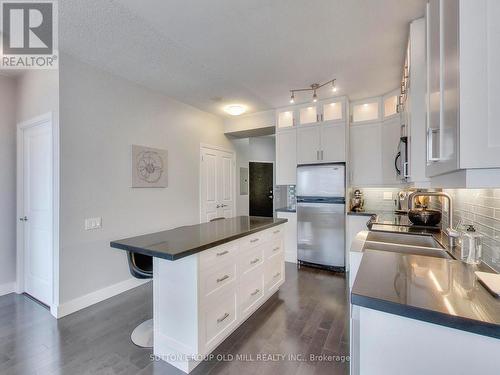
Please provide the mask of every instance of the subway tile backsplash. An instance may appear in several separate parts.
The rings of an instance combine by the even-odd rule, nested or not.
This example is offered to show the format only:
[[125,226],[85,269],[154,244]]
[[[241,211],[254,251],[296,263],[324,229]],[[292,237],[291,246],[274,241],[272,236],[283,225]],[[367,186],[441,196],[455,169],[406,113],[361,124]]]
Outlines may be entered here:
[[[400,189],[394,188],[351,188],[348,196],[351,197],[355,189],[359,189],[363,194],[365,204],[364,206],[366,212],[373,211],[382,211],[393,212],[395,209],[395,200]],[[390,199],[384,199],[384,194],[386,198],[390,197]]]
[[[458,224],[461,220],[463,225],[471,224],[484,236],[483,253],[483,261],[500,273],[500,189],[447,189],[443,191],[448,193],[453,197],[454,209],[454,223]],[[446,222],[448,216],[443,214],[443,221]]]

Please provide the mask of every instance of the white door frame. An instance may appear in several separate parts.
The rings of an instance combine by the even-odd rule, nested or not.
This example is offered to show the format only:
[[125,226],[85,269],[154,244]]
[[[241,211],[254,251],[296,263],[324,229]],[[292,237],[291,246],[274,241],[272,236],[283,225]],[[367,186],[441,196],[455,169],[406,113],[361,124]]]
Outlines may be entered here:
[[17,173],[17,215],[16,219],[17,225],[16,284],[16,293],[20,294],[25,292],[24,279],[25,281],[24,256],[25,252],[24,245],[24,227],[18,218],[24,216],[24,162],[23,158],[24,150],[23,134],[26,129],[32,128],[48,122],[52,133],[52,183],[51,187],[53,199],[52,212],[52,226],[53,230],[52,243],[52,295],[50,307],[51,314],[55,317],[59,298],[59,195],[59,130],[57,121],[55,121],[52,112],[50,112],[17,124],[17,165],[16,169]]
[[233,183],[233,216],[235,216],[237,211],[236,206],[236,155],[234,150],[229,149],[219,146],[209,145],[211,144],[200,143],[199,168],[199,215],[200,223],[204,222],[203,221],[203,217],[202,192],[202,167],[201,165],[202,161],[203,149],[209,149],[213,150],[222,151],[232,154]]

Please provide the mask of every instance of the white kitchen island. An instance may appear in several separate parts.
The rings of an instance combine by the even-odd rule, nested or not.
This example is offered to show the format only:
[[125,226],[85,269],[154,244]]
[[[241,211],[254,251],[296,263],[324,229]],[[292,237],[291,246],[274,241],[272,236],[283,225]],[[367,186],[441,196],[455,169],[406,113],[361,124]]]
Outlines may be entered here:
[[242,216],[208,223],[178,228],[168,231],[112,242],[111,247],[153,256],[153,291],[154,353],[156,357],[169,363],[187,373],[191,372],[200,362],[207,358],[214,349],[280,288],[285,279],[284,254],[284,219],[263,218]]

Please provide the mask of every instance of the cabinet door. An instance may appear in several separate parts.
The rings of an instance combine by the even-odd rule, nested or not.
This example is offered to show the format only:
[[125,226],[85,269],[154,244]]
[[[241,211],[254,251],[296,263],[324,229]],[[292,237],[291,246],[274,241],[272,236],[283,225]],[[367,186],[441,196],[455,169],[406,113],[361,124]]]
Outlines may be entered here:
[[396,185],[400,183],[400,181],[396,173],[395,166],[396,149],[400,139],[401,130],[401,124],[399,118],[396,117],[382,122],[381,129],[381,155],[382,177],[382,183],[385,185]]
[[500,64],[500,22],[500,1],[496,0],[461,1],[460,4],[460,103],[460,168],[500,168],[500,163],[500,77],[497,71]]
[[382,153],[381,144],[380,123],[371,124],[350,126],[350,147],[351,169],[351,186],[376,185],[382,185],[382,176],[381,155]]
[[320,126],[313,126],[311,127],[297,128],[297,163],[300,164],[315,163],[320,161]]
[[276,133],[276,185],[296,185],[296,171],[297,159],[296,155],[297,145],[297,134],[296,129],[284,131]]
[[331,122],[333,123],[338,122],[345,121],[345,108],[343,100],[335,99],[327,100],[321,102],[320,107],[321,112],[320,114],[322,122]]
[[304,105],[297,108],[299,121],[298,122],[299,126],[304,125],[313,125],[317,123],[319,119],[317,106],[315,105]]
[[346,145],[345,128],[345,124],[338,125],[325,125],[321,126],[321,151],[320,158],[322,162],[345,162],[346,159],[345,154]]
[[295,125],[295,121],[294,116],[295,118],[294,110],[292,109],[284,109],[282,110],[278,110],[276,113],[276,125],[278,130],[283,129],[291,128]]
[[455,0],[432,0],[429,4],[429,90],[429,111],[428,148],[429,152],[426,172],[429,177],[458,170],[458,141],[459,119],[459,68],[458,11],[459,3]]

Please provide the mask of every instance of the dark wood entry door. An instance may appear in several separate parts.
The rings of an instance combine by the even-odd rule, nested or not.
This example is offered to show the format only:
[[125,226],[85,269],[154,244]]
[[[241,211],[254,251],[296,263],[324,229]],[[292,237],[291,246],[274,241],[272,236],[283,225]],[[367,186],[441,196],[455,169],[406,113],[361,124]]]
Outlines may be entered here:
[[249,214],[252,216],[256,216],[273,217],[273,163],[249,162]]

